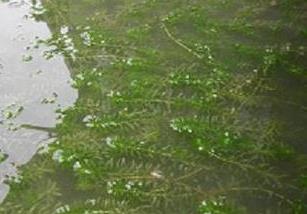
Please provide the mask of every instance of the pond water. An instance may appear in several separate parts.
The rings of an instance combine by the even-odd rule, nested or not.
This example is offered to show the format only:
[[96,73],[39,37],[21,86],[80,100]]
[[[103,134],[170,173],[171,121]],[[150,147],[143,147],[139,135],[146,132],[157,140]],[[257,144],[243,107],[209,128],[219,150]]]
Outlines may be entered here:
[[[290,1],[251,1],[247,0],[219,1],[144,0],[93,1],[61,0],[44,1],[44,13],[36,15],[36,20],[45,20],[49,24],[34,21],[29,14],[31,10],[29,0],[0,3],[0,72],[0,150],[8,156],[0,165],[0,180],[17,174],[16,167],[27,163],[39,148],[52,140],[50,135],[43,131],[21,128],[20,124],[29,124],[39,127],[53,127],[58,123],[56,109],[74,106],[63,112],[64,118],[56,128],[58,142],[49,147],[49,152],[38,156],[24,168],[22,182],[11,182],[13,190],[0,209],[14,212],[53,213],[169,213],[295,213],[304,213],[307,183],[307,133],[307,93],[306,63],[307,31],[302,23],[307,19],[302,8],[307,8],[307,4],[299,0],[300,7]],[[3,199],[9,188],[2,183],[0,193]],[[47,49],[53,57],[47,61],[43,55]],[[37,41],[48,39],[45,44],[52,46],[36,45]],[[38,201],[34,206],[29,198]],[[78,91],[72,89],[70,81]],[[40,169],[45,169],[47,173],[41,173]]]
[[49,138],[48,133],[42,131],[36,130],[17,128],[20,124],[29,124],[37,126],[50,127],[54,127],[56,123],[56,115],[55,111],[60,108],[64,108],[72,105],[77,97],[77,91],[71,88],[70,83],[70,73],[62,57],[59,56],[47,61],[43,56],[43,52],[47,49],[43,46],[37,47],[36,43],[38,39],[47,39],[51,34],[46,23],[36,21],[32,19],[30,14],[31,10],[30,1],[12,1],[8,2],[0,2],[0,27],[1,31],[0,36],[0,110],[1,114],[0,119],[0,146],[1,152],[7,155],[6,160],[0,164],[0,201],[2,201],[8,190],[8,186],[2,183],[7,176],[12,176],[16,175],[16,167],[27,163],[40,147],[49,142]]

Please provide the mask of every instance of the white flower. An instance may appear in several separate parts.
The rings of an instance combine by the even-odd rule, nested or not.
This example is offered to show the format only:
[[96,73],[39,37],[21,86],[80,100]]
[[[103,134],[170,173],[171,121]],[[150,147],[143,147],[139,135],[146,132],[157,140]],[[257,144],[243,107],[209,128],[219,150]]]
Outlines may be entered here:
[[113,186],[113,182],[109,181],[108,180],[107,185],[108,187],[112,187]]
[[132,58],[128,58],[126,62],[128,66],[129,64],[130,66],[133,65],[133,59]]
[[135,184],[133,181],[128,181],[128,184],[132,186]]
[[114,91],[112,90],[106,95],[109,97],[113,97],[114,95]]
[[83,75],[84,74],[78,74],[77,76],[76,74],[76,78],[80,80],[84,80],[85,79]]
[[68,26],[62,26],[60,30],[61,34],[63,34],[63,35],[68,33],[69,31],[69,30]]
[[64,151],[60,149],[56,150],[53,154],[52,159],[60,163],[62,163],[64,161],[63,156]]
[[88,115],[84,117],[82,121],[85,123],[92,121],[95,117],[92,115]]
[[57,214],[62,213],[70,212],[70,208],[69,205],[65,205],[56,209],[56,213],[59,213]]
[[131,190],[131,188],[132,188],[130,184],[126,184],[125,186],[127,190]]
[[96,205],[96,199],[89,199],[85,202],[88,204],[92,204],[90,205],[94,206]]
[[84,32],[80,34],[81,39],[82,37],[83,43],[84,45],[89,46],[90,46],[92,42],[91,39],[92,41],[91,36],[88,32]]
[[207,202],[206,201],[202,201],[202,206],[207,206]]
[[73,170],[75,170],[75,171],[81,168],[81,165],[79,161],[76,161],[73,166]]

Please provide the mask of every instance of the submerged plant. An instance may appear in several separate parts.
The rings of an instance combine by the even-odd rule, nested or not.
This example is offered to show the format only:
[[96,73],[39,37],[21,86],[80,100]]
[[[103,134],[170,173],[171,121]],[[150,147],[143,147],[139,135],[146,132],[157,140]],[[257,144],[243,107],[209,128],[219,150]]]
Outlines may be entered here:
[[[304,213],[305,208],[302,201],[306,198],[306,192],[299,190],[295,178],[301,176],[300,183],[304,185],[304,177],[298,168],[295,149],[279,141],[281,130],[274,118],[262,116],[257,112],[267,112],[265,95],[276,87],[271,81],[271,76],[305,67],[301,55],[304,49],[284,47],[285,42],[294,43],[290,38],[276,38],[276,33],[267,22],[272,22],[281,29],[290,26],[303,27],[298,18],[290,15],[296,8],[288,1],[278,1],[279,8],[275,9],[266,1],[170,1],[155,0],[137,1],[83,1],[59,0],[51,1],[47,0],[42,2],[45,8],[44,13],[38,16],[48,22],[54,34],[52,38],[42,42],[52,46],[46,55],[63,54],[72,71],[73,81],[72,86],[79,90],[79,98],[75,106],[62,112],[62,121],[56,128],[58,143],[50,145],[49,153],[35,159],[22,171],[24,175],[20,186],[15,185],[3,207],[13,212],[38,213],[166,213],[262,213],[267,212]],[[48,200],[41,200],[39,195],[47,191],[43,184],[47,177],[52,190],[48,194]],[[280,22],[264,16],[267,9],[280,13]],[[286,160],[295,167],[290,174],[276,162]],[[300,34],[294,33],[294,38],[305,44]],[[71,186],[74,196],[65,190],[68,182]],[[39,175],[36,182],[29,172]],[[19,206],[13,206],[19,201],[25,201]],[[21,189],[26,195],[18,195]],[[27,198],[33,192],[32,201]],[[254,210],[259,203],[263,205]],[[56,189],[63,195],[58,196]],[[40,163],[42,157],[45,161]]]

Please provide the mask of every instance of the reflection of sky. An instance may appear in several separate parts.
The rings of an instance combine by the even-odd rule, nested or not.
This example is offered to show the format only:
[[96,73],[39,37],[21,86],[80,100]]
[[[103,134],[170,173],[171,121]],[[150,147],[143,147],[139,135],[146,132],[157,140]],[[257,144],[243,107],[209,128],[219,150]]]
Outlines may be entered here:
[[[4,110],[8,105],[16,104],[24,108],[21,114],[11,122],[21,124],[31,124],[41,126],[54,126],[56,116],[54,112],[57,108],[72,105],[77,97],[77,92],[71,88],[69,83],[70,79],[69,72],[62,57],[57,57],[47,61],[42,56],[45,48],[34,49],[26,50],[28,46],[32,47],[36,37],[43,39],[51,35],[46,23],[38,23],[24,17],[29,11],[29,4],[24,4],[20,6],[16,5],[13,6],[6,3],[0,3],[0,105],[0,111]],[[15,169],[11,163],[19,165],[23,164],[29,161],[36,151],[41,141],[47,138],[47,134],[37,131],[25,130],[21,130],[13,132],[0,125],[0,149],[9,156],[5,162],[0,164],[0,184],[6,174],[14,175]],[[53,98],[55,92],[57,95],[55,104],[43,104],[41,103],[44,98]],[[1,184],[0,189],[0,201],[7,191],[7,187]],[[34,59],[29,62],[24,62],[22,57],[31,55]]]

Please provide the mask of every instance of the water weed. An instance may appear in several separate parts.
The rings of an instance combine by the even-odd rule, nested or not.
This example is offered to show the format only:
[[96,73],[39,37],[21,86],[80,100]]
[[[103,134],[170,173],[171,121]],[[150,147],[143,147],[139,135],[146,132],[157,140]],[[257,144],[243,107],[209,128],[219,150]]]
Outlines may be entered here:
[[[306,65],[304,61],[306,40],[305,36],[304,14],[299,7],[307,8],[304,1],[214,1],[151,0],[139,1],[100,1],[44,0],[44,12],[32,14],[37,19],[46,21],[53,32],[52,38],[41,42],[51,46],[46,55],[48,59],[55,54],[63,54],[74,78],[72,85],[79,90],[79,97],[75,106],[62,112],[63,120],[56,128],[57,142],[51,145],[48,153],[37,157],[22,170],[23,178],[21,184],[14,184],[11,193],[1,208],[13,213],[199,213],[304,213],[306,208],[303,202],[306,198],[306,191],[297,187],[305,184],[304,167],[306,156],[282,139],[282,125],[267,113],[272,101],[266,99],[267,95],[279,87],[273,78],[283,73],[305,78]],[[67,191],[61,180],[65,177],[72,189]],[[291,164],[291,172],[287,170],[286,164]],[[73,191],[75,196],[69,197]]]

